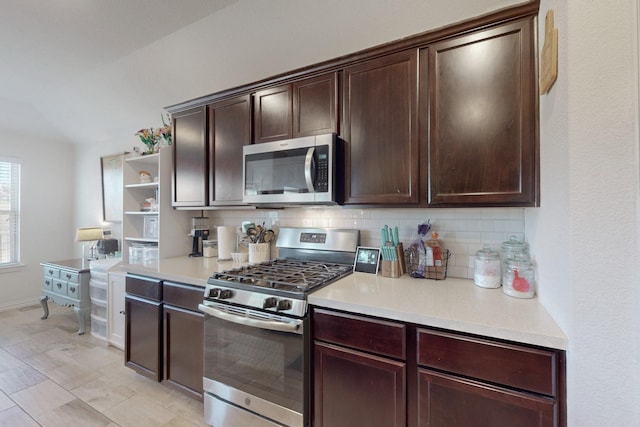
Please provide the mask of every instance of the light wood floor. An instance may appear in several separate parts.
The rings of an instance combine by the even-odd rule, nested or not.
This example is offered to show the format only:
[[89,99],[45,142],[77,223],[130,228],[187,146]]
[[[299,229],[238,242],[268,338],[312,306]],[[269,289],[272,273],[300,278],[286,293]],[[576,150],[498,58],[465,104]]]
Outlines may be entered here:
[[203,422],[203,407],[201,403],[137,374],[124,366],[123,352],[94,337],[88,332],[83,335],[77,335],[78,326],[72,310],[49,303],[50,317],[41,321],[42,311],[40,305],[0,313],[0,427],[63,426],[101,427],[186,426],[207,426]]

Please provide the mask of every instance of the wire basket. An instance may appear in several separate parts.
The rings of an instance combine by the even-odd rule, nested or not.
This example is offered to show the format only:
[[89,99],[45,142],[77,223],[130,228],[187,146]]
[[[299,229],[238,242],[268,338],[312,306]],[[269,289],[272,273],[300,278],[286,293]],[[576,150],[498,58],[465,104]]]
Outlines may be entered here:
[[448,261],[451,256],[451,252],[448,249],[442,252],[442,256],[441,265],[429,265],[433,263],[427,262],[426,250],[425,246],[421,248],[417,243],[413,243],[405,252],[405,259],[407,266],[407,270],[412,277],[417,278],[422,278],[436,280],[442,280],[446,278],[447,272]]

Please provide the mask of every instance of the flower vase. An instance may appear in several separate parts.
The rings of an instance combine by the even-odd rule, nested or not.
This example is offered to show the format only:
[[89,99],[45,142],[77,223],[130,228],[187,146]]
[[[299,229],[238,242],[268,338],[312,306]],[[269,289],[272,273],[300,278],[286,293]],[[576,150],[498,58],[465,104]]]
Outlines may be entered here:
[[148,155],[153,154],[157,152],[156,150],[157,144],[156,146],[152,146],[146,145],[146,149],[140,154],[144,155]]
[[171,139],[164,136],[161,136],[159,140],[159,144],[157,144],[161,147],[166,147],[171,145]]

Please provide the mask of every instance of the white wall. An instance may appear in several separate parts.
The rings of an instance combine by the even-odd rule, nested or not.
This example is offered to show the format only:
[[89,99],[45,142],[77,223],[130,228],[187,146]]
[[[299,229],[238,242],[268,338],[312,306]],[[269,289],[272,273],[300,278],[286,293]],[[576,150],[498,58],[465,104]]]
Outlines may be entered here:
[[[76,226],[99,226],[110,228],[114,238],[121,238],[122,222],[107,223],[103,221],[101,166],[101,157],[132,151],[135,141],[132,133],[130,145],[120,144],[100,143],[92,145],[76,146],[76,153],[75,172],[79,178],[74,183],[74,189],[78,202],[74,207],[74,214]],[[81,248],[77,248],[76,257],[80,256]]]
[[42,268],[39,263],[46,261],[69,259],[73,257],[74,235],[73,207],[75,202],[74,191],[75,174],[71,166],[74,162],[74,148],[71,144],[53,141],[34,141],[19,135],[3,134],[0,144],[0,155],[19,159],[21,163],[21,260],[22,266],[5,270],[0,269],[0,311],[29,304],[37,301],[42,289]]
[[570,426],[640,426],[640,410],[636,400],[640,394],[639,311],[640,307],[638,286],[640,275],[638,243],[639,160],[638,155],[638,61],[636,1],[598,2],[542,0],[539,29],[542,36],[545,13],[550,8],[555,9],[556,23],[560,36],[558,81],[550,94],[540,98],[542,189],[542,207],[526,211],[526,233],[537,256],[541,299],[569,337],[568,364],[568,409]]

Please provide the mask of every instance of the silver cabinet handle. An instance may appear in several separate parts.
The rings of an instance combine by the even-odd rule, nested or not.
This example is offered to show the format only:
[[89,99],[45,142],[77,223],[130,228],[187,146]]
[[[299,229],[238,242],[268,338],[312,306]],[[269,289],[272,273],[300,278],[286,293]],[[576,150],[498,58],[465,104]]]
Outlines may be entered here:
[[246,326],[276,331],[292,333],[298,334],[302,334],[302,320],[293,319],[289,322],[272,321],[256,319],[251,318],[225,312],[216,308],[200,304],[198,306],[200,311],[213,317],[223,320]]

